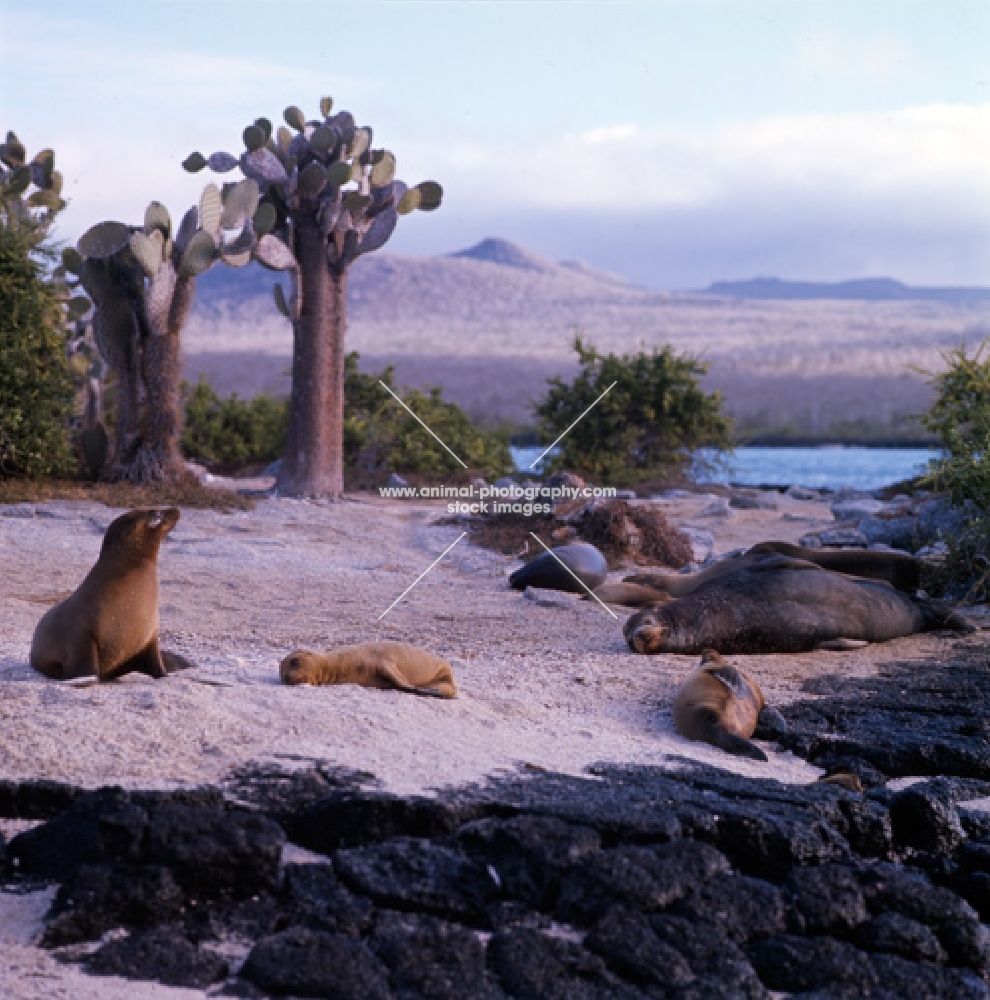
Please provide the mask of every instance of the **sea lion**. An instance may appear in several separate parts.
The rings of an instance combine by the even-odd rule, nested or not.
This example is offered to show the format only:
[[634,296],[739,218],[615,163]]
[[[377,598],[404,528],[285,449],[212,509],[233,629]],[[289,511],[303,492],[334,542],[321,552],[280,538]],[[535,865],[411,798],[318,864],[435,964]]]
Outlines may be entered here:
[[753,564],[769,554],[778,554],[816,564],[824,569],[866,579],[886,581],[899,590],[913,594],[920,586],[921,560],[903,553],[854,549],[836,550],[807,548],[780,541],[766,541],[753,546],[744,553],[723,559],[696,573],[675,573],[655,572],[635,574],[625,577],[625,581],[651,587],[677,597],[686,596],[707,582]]
[[710,580],[692,593],[663,605],[638,611],[626,621],[623,631],[630,648],[639,653],[698,653],[712,647],[725,654],[792,653],[823,649],[848,649],[929,630],[946,629],[971,632],[973,626],[940,602],[909,596],[885,582],[846,576],[805,561],[768,554],[734,572]]
[[[605,583],[593,590],[593,595],[604,603],[635,608],[644,608],[672,600],[670,595],[641,584],[626,582]],[[586,594],[583,599],[592,600],[591,596]]]
[[510,587],[522,591],[529,587],[557,590],[574,593],[586,593],[585,587],[591,591],[605,582],[607,575],[607,564],[604,556],[596,547],[588,543],[570,543],[543,552],[533,560],[514,572],[509,579]]
[[676,692],[673,707],[673,717],[676,731],[690,740],[707,742],[729,753],[762,761],[767,761],[766,753],[750,740],[758,724],[776,731],[787,728],[777,710],[767,708],[760,688],[754,680],[736,667],[727,665],[715,650],[705,649],[700,667]]
[[29,665],[52,679],[63,680],[94,675],[101,681],[111,680],[135,671],[160,679],[172,670],[192,665],[180,656],[159,650],[158,582],[156,561],[161,542],[179,520],[180,510],[174,508],[133,510],[116,518],[107,528],[97,562],[73,594],[46,612],[34,630]]
[[438,656],[405,643],[382,641],[339,647],[323,654],[299,649],[283,659],[278,670],[284,684],[333,684],[354,683],[368,687],[399,690],[420,695],[447,698],[456,697],[456,685],[452,669],[448,663]]

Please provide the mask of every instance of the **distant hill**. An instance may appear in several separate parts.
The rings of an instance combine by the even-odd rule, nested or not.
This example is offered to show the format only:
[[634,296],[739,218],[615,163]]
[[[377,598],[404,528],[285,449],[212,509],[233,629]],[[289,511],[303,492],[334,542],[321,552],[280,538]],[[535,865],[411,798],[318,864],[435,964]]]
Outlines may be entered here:
[[790,281],[774,278],[756,278],[748,280],[714,282],[703,293],[745,299],[788,300],[834,300],[889,301],[921,300],[962,303],[990,301],[990,288],[972,287],[912,287],[890,278],[865,278],[833,283]]

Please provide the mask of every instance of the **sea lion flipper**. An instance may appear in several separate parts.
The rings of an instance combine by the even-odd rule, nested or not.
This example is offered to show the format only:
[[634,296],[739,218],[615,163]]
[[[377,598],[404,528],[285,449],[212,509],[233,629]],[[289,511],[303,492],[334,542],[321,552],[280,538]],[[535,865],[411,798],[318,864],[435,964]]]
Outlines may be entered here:
[[768,759],[763,750],[754,743],[747,739],[730,732],[719,722],[715,722],[710,725],[704,740],[728,753],[764,762]]
[[120,664],[110,673],[103,676],[100,680],[109,680],[116,679],[132,672],[142,673],[154,679],[165,678],[167,674],[156,638],[144,649],[128,660]]
[[406,677],[403,675],[395,663],[390,660],[384,660],[377,665],[377,673],[379,677],[387,682],[389,686],[408,693],[420,693],[420,689],[410,684]]
[[784,734],[788,732],[787,723],[778,710],[765,705],[759,714],[757,724],[757,732],[761,733],[766,733],[769,738],[773,738],[778,735]]
[[162,650],[160,653],[163,665],[167,673],[170,674],[180,670],[193,669],[197,668],[197,664],[180,654],[173,651],[168,651]]
[[73,653],[73,656],[65,662],[58,674],[43,670],[47,675],[56,679],[65,680],[91,676],[99,677],[99,656],[96,640],[89,636]]
[[763,558],[759,559],[748,566],[749,572],[761,572],[781,570],[821,570],[820,566],[813,562],[784,555],[770,554]]
[[707,671],[722,684],[735,696],[745,700],[753,696],[750,689],[740,671],[735,667],[727,665],[721,665]]
[[840,637],[833,639],[820,642],[813,648],[817,651],[850,651],[860,649],[870,645],[867,640]]

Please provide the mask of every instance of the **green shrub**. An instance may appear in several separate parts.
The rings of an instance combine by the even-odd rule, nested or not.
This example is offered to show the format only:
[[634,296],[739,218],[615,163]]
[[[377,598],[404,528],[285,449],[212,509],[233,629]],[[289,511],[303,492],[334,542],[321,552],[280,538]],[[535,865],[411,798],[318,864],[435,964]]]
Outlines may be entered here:
[[[388,471],[408,473],[436,474],[462,470],[460,466],[379,383],[379,379],[394,390],[394,375],[391,366],[377,376],[358,371],[358,354],[352,351],[346,359],[344,428],[344,467],[371,476]],[[186,456],[212,466],[234,467],[273,461],[283,452],[288,426],[289,402],[262,395],[246,402],[234,396],[222,400],[202,378],[194,389],[184,386],[186,401],[182,447]],[[470,468],[498,475],[513,468],[504,437],[476,429],[460,408],[442,400],[439,389],[424,393],[415,390],[404,394],[404,401]]]
[[191,391],[187,383],[182,384],[185,401],[185,420],[181,441],[185,456],[212,466],[236,467],[254,463],[266,463],[276,460],[283,451],[288,425],[288,401],[275,399],[263,394],[248,400],[240,400],[236,394],[222,400],[202,377]]
[[66,433],[72,407],[73,387],[62,330],[63,322],[59,290],[45,278],[34,232],[12,222],[0,222],[0,476],[40,477],[68,472],[74,464]]
[[926,426],[937,433],[945,450],[945,455],[933,464],[929,482],[938,489],[947,491],[953,504],[967,512],[966,520],[959,533],[946,539],[949,549],[946,570],[949,589],[974,599],[987,600],[990,577],[990,358],[986,357],[990,341],[985,341],[971,357],[964,346],[943,355],[947,368],[941,373],[931,377],[930,382],[938,395],[923,420]]
[[[624,356],[601,355],[578,337],[574,343],[582,369],[570,386],[558,378],[550,379],[548,395],[535,409],[549,444],[575,422],[579,421],[564,439],[550,467],[571,469],[599,483],[620,486],[686,469],[693,462],[694,452],[704,447],[721,453],[730,449],[730,421],[721,411],[721,394],[704,392],[696,380],[707,368],[696,358],[675,354],[671,347]],[[614,382],[614,387],[595,404]]]

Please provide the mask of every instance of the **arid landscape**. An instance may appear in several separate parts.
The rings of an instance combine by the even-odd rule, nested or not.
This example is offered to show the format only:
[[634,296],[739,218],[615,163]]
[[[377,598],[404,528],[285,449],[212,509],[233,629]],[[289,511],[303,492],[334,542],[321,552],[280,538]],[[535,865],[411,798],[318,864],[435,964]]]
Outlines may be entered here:
[[[741,424],[771,431],[789,427],[805,433],[818,434],[841,422],[872,424],[879,436],[902,434],[932,398],[921,371],[938,371],[942,353],[964,343],[974,346],[990,333],[990,301],[961,295],[959,299],[797,299],[745,298],[698,292],[655,293],[577,263],[556,264],[506,241],[489,240],[462,254],[416,258],[384,253],[360,260],[350,273],[347,347],[360,353],[362,369],[373,372],[394,364],[400,385],[437,385],[475,418],[490,422],[532,423],[532,401],[541,398],[548,376],[571,377],[577,368],[571,345],[576,334],[600,350],[623,353],[669,344],[702,359],[710,367],[705,386],[724,392],[727,412]],[[186,378],[195,381],[201,373],[223,394],[288,393],[292,330],[273,304],[271,272],[214,270],[201,280],[195,309],[184,336]]]

